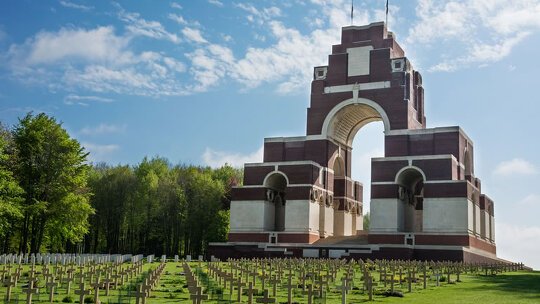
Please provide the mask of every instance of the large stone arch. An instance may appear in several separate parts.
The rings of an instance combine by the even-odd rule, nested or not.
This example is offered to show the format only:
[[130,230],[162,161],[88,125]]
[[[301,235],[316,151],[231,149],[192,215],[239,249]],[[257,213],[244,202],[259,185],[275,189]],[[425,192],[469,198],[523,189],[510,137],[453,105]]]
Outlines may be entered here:
[[356,134],[362,127],[371,122],[378,121],[383,121],[385,133],[390,130],[390,121],[384,109],[377,102],[364,98],[352,98],[343,101],[338,104],[329,112],[324,121],[322,129],[322,134],[324,138],[328,138],[346,146],[350,147]]

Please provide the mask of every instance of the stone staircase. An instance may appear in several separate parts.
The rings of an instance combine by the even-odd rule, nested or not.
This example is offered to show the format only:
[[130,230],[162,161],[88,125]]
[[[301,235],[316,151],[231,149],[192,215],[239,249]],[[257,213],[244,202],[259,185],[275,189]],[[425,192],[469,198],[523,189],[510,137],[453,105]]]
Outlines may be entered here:
[[360,235],[350,236],[331,236],[326,238],[320,239],[312,244],[315,245],[367,245],[368,243],[368,238],[367,234],[358,234]]

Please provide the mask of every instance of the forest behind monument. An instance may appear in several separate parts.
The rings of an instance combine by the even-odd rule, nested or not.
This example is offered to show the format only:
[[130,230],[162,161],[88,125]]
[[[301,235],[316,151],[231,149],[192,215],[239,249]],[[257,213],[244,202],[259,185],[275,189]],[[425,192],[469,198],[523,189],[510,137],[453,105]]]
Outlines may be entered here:
[[196,255],[204,253],[208,242],[226,241],[229,223],[230,188],[242,182],[242,171],[226,165],[217,169],[187,165],[173,165],[167,159],[159,157],[145,158],[134,166],[129,165],[89,164],[88,154],[78,141],[70,137],[66,130],[54,118],[42,113],[36,115],[29,113],[10,129],[0,124],[0,252],[8,253],[62,252],[95,253],[136,253],[161,255],[188,254]]

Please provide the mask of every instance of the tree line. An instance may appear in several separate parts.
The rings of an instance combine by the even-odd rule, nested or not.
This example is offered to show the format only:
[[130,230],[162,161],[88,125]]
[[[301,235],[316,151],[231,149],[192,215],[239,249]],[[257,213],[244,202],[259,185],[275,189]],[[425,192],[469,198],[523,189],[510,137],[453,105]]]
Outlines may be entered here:
[[226,241],[229,224],[230,189],[242,181],[242,171],[226,165],[217,169],[188,165],[172,165],[167,159],[159,157],[145,158],[137,165],[127,165],[89,164],[88,154],[78,141],[72,138],[57,120],[43,113],[36,115],[29,113],[12,128],[8,128],[0,123],[0,252],[31,253],[36,252],[125,253],[198,255],[205,253],[208,243]]
[[96,212],[90,218],[90,229],[84,240],[84,252],[119,252],[153,254],[166,254],[170,256],[176,254],[189,254],[196,255],[204,253],[209,242],[226,242],[229,224],[230,188],[241,180],[241,171],[228,166],[215,169],[181,165],[173,166],[164,158],[145,159],[136,166],[110,166],[102,164],[94,167],[88,179],[89,186],[93,193],[91,201]]

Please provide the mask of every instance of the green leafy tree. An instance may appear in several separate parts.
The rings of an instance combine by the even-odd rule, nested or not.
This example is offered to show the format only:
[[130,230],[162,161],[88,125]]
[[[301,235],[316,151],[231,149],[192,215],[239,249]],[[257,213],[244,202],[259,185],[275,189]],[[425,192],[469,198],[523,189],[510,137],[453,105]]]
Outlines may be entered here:
[[229,211],[232,187],[241,184],[243,171],[227,165],[217,168],[180,165],[172,167],[167,159],[159,157],[145,158],[135,166],[111,166],[103,163],[91,165],[86,163],[87,154],[78,142],[69,135],[55,119],[44,114],[34,115],[30,113],[20,120],[13,130],[9,131],[0,124],[0,250],[4,252],[17,250],[22,253],[43,251],[70,252],[81,249],[81,241],[85,252],[164,254],[170,256],[181,253],[194,255],[205,254],[209,243],[226,241],[229,230]]
[[198,255],[204,253],[211,237],[208,227],[216,220],[219,210],[221,210],[221,202],[225,193],[225,187],[221,181],[213,179],[211,174],[205,171],[191,170],[190,180],[186,189],[187,199],[188,204],[187,209],[187,218],[186,223],[190,229],[186,229],[187,236],[186,238],[187,242],[185,246],[186,254]]
[[93,195],[90,200],[93,208],[98,212],[90,217],[91,229],[86,243],[85,250],[89,252],[99,252],[124,253],[128,251],[134,252],[132,239],[130,237],[130,232],[128,222],[136,211],[131,209],[133,197],[132,193],[135,191],[136,180],[132,169],[128,166],[122,166],[110,167],[104,164],[97,164],[90,172],[88,185],[92,190]]
[[126,166],[117,166],[113,167],[102,164],[93,165],[90,175],[89,182],[93,195],[90,200],[96,212],[90,219],[91,226],[90,232],[85,239],[85,251],[92,252],[163,254],[170,256],[181,253],[196,255],[205,253],[209,242],[217,242],[226,241],[229,229],[229,214],[227,202],[231,187],[238,184],[242,177],[242,171],[228,166],[216,169],[206,167],[184,166],[171,166],[166,159],[158,157],[144,159],[134,167]]
[[80,242],[88,231],[88,217],[93,211],[89,203],[90,194],[87,187],[88,167],[86,163],[87,154],[77,140],[72,139],[69,135],[55,119],[43,113],[36,115],[29,113],[18,123],[13,132],[13,138],[17,153],[17,164],[14,171],[20,185],[25,191],[23,207],[23,219],[19,227],[21,235],[20,239],[19,252],[39,252],[44,244],[46,250],[56,251],[65,249],[67,245]]
[[159,192],[161,180],[167,177],[169,167],[168,162],[162,158],[156,158],[152,159],[144,158],[142,162],[135,168],[135,174],[137,179],[136,198],[136,204],[135,209],[139,211],[139,215],[143,215],[142,224],[139,236],[143,252],[147,254],[153,253],[157,254],[161,254],[161,244],[160,239],[161,237],[159,229],[161,225],[159,216],[161,212],[162,206],[161,193]]
[[221,181],[221,182],[225,188],[225,193],[222,200],[222,204],[224,209],[230,209],[230,204],[232,196],[231,191],[232,187],[238,186],[242,184],[243,178],[243,170],[233,167],[227,164],[212,171],[212,177],[217,180]]
[[215,214],[214,218],[209,225],[208,230],[208,242],[226,242],[228,238],[230,219],[230,210],[220,210]]
[[161,250],[164,254],[171,255],[178,254],[180,251],[180,240],[183,235],[183,222],[185,218],[186,199],[184,189],[177,183],[177,171],[171,168],[166,175],[160,177],[159,181],[158,192],[160,202],[159,207],[159,213],[157,216],[158,223],[156,225],[159,235],[158,239],[162,247]]
[[0,123],[0,240],[2,240],[1,246],[4,252],[9,251],[10,240],[12,236],[8,233],[16,221],[22,218],[21,205],[23,200],[22,196],[24,192],[15,179],[9,167],[9,155],[7,152],[12,141],[9,131]]

